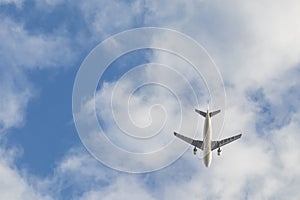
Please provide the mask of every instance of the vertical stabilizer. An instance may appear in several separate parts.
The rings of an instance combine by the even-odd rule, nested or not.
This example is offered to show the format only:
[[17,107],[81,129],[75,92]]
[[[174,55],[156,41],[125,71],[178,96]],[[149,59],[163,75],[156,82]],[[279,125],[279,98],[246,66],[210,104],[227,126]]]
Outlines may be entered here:
[[[195,109],[195,113],[196,112],[205,118],[206,118],[207,113],[197,109]],[[215,110],[217,111],[209,112],[209,116],[212,117],[221,112],[221,110]]]

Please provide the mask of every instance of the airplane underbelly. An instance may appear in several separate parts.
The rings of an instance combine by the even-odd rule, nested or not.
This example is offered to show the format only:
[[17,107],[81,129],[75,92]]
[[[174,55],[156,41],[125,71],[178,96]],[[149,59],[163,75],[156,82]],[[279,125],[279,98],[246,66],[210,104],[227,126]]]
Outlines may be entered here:
[[211,150],[211,130],[209,120],[208,121],[206,128],[205,126],[204,135],[204,140],[203,138],[204,146],[203,153],[204,163],[206,167],[209,167],[211,163],[211,157],[212,159]]
[[203,155],[204,163],[206,167],[210,167],[209,166],[211,162],[211,156],[212,158],[211,151],[211,124],[210,119],[208,113],[207,114],[207,118],[206,116],[205,123],[203,133],[203,151],[204,154]]
[[203,152],[205,153],[204,156],[204,163],[206,167],[209,167],[211,163],[211,152]]

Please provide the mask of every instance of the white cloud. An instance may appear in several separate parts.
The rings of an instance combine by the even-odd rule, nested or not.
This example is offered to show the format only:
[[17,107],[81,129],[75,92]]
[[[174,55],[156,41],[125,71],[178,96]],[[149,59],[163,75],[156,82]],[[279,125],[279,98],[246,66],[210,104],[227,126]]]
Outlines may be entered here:
[[[267,84],[281,74],[290,68],[294,67],[299,62],[300,46],[299,42],[300,26],[297,22],[297,20],[300,16],[299,11],[300,5],[298,1],[291,1],[284,3],[277,1],[270,3],[266,1],[264,2],[259,1],[257,2],[250,2],[241,5],[236,4],[244,11],[242,17],[245,25],[247,25],[248,33],[247,37],[241,38],[243,41],[247,40],[252,42],[248,46],[244,46],[244,50],[240,51],[243,53],[238,56],[242,59],[239,63],[243,72],[239,73],[241,81],[247,78],[258,83]],[[239,38],[237,38],[236,42],[239,42]]]
[[[276,99],[267,99],[268,103],[284,102],[284,91],[297,86],[297,82],[291,83],[290,78],[285,76],[288,71],[296,67],[299,62],[299,46],[298,41],[299,35],[299,26],[297,22],[300,13],[296,11],[299,6],[298,2],[292,1],[283,5],[279,2],[275,2],[265,5],[261,5],[257,2],[249,2],[243,5],[236,2],[225,3],[221,2],[203,2],[199,7],[181,3],[171,5],[162,3],[148,3],[149,11],[148,23],[154,22],[156,24],[182,30],[198,39],[198,41],[204,40],[220,68],[226,83],[230,86],[228,94],[227,118],[223,136],[230,136],[233,131],[244,130],[244,135],[241,141],[224,148],[225,155],[219,159],[215,159],[209,173],[212,177],[206,187],[203,181],[203,170],[199,170],[186,185],[176,182],[176,186],[172,187],[172,183],[164,188],[165,199],[183,197],[192,199],[202,197],[227,199],[252,197],[257,198],[282,198],[299,196],[297,189],[299,182],[298,170],[294,167],[299,165],[297,146],[292,141],[299,141],[297,134],[299,128],[293,120],[288,122],[279,130],[280,134],[289,134],[279,139],[275,139],[280,136],[272,131],[265,136],[256,129],[256,125],[261,118],[259,110],[261,105],[254,102],[247,96],[248,91],[262,88],[268,97],[274,97],[277,92]],[[208,14],[212,17],[212,21],[197,27],[197,23]],[[182,12],[171,12],[170,7],[183,10],[187,15],[182,15]],[[281,115],[282,110],[280,109],[272,114]],[[276,104],[281,108],[285,109],[285,104]],[[206,30],[217,32],[211,35]],[[294,131],[285,128],[292,126]],[[206,188],[205,192],[198,188]],[[174,189],[180,187],[180,191]],[[282,93],[277,91],[281,88]],[[223,45],[221,39],[225,40]],[[294,103],[299,106],[299,102]],[[280,190],[281,186],[285,189]]]
[[23,0],[0,0],[0,4],[12,4],[16,5],[17,8],[21,8],[23,3]]
[[[264,84],[272,80],[289,68],[291,68],[299,62],[299,43],[300,27],[297,21],[299,17],[299,1],[291,1],[283,3],[280,1],[252,1],[247,3],[235,1],[229,1],[225,2],[217,1],[185,2],[173,1],[171,5],[167,2],[159,2],[149,1],[146,4],[149,11],[144,19],[147,24],[155,24],[159,26],[164,26],[182,31],[195,38],[206,47],[219,66],[225,80],[235,84],[239,84],[239,88],[244,88],[256,84]],[[172,12],[177,10],[181,12]]]
[[[1,40],[0,47],[0,57],[1,61],[0,68],[0,126],[1,140],[5,139],[2,134],[14,127],[19,127],[23,125],[26,120],[26,109],[29,101],[36,95],[33,84],[28,79],[26,73],[30,70],[69,65],[73,59],[71,52],[69,48],[68,41],[60,37],[39,35],[32,35],[26,31],[21,23],[17,23],[11,20],[7,17],[2,17],[0,25],[0,36]],[[46,184],[43,179],[37,178],[30,174],[27,174],[25,169],[19,171],[15,164],[15,158],[14,149],[6,150],[1,142],[0,153],[0,172],[1,180],[0,188],[1,198],[8,199],[51,199],[51,194],[45,195],[40,191],[44,191],[42,187]],[[9,3],[7,0],[5,3]]]
[[149,192],[144,188],[141,185],[139,180],[133,177],[120,177],[112,184],[106,188],[101,190],[91,191],[85,193],[80,199],[85,200],[95,200],[100,198],[104,200],[109,200],[128,199],[138,199],[153,200],[156,198],[153,198]]
[[7,18],[2,18],[0,25],[0,38],[3,39],[0,45],[0,56],[1,60],[0,69],[0,89],[1,100],[0,103],[0,131],[4,132],[12,127],[20,127],[24,122],[25,111],[28,103],[35,94],[34,87],[27,78],[26,71],[31,70],[42,69],[47,68],[68,67],[73,63],[76,52],[72,52],[70,48],[69,39],[58,36],[32,35],[27,32],[21,23],[17,23]]
[[[296,11],[299,6],[298,2],[292,1],[283,5],[279,2],[262,3],[258,2],[247,2],[246,4],[232,1],[226,3],[218,1],[210,2],[206,1],[198,3],[170,3],[148,1],[145,6],[148,10],[145,16],[145,24],[164,26],[185,32],[204,44],[218,64],[227,87],[228,101],[223,137],[229,136],[239,131],[243,131],[242,139],[224,148],[223,156],[219,158],[214,157],[211,168],[204,170],[202,166],[197,167],[196,173],[188,175],[192,178],[176,181],[167,177],[167,173],[154,180],[155,186],[148,186],[151,193],[158,193],[162,199],[203,198],[237,199],[250,198],[293,198],[300,195],[296,188],[300,183],[299,172],[296,168],[299,164],[297,146],[293,141],[299,141],[297,133],[300,129],[295,119],[296,113],[290,113],[292,119],[278,127],[273,127],[262,134],[256,125],[260,122],[262,113],[262,102],[255,102],[249,96],[249,91],[262,90],[267,98],[263,100],[272,105],[273,115],[281,115],[286,106],[284,94],[290,89],[299,85],[296,76],[291,81],[290,76],[285,76],[292,72],[298,74],[297,67],[299,60],[299,26],[297,22],[300,14]],[[195,158],[187,157],[183,169],[189,168],[189,165],[202,165]],[[181,171],[180,166],[175,163],[174,167],[167,168],[168,172],[176,176],[176,172]],[[170,59],[164,56],[160,58],[157,52],[153,59]],[[163,73],[156,73],[158,79],[167,75]],[[288,98],[293,99],[298,97],[296,93]],[[294,106],[299,106],[299,101],[293,101]],[[274,122],[279,124],[282,119],[280,118]],[[100,194],[92,190],[91,195]],[[164,180],[163,183],[158,184],[159,180]],[[154,187],[158,185],[162,188],[158,189]],[[189,74],[187,70],[182,74]],[[149,176],[155,177],[155,173]],[[262,124],[263,127],[269,124]]]
[[108,37],[121,31],[123,31],[133,27],[138,23],[143,23],[143,6],[142,2],[138,1],[131,1],[127,2],[119,1],[101,2],[93,0],[91,1],[82,1],[80,4],[80,8],[84,16],[86,22],[93,36],[96,40],[102,39]]
[[[103,126],[103,134],[107,136],[115,145],[130,152],[139,153],[150,153],[142,159],[138,160],[131,159],[136,155],[128,156],[124,156],[120,155],[116,148],[112,147],[107,149],[100,145],[104,143],[98,138],[102,138],[97,134],[86,134],[86,130],[80,130],[80,135],[88,149],[93,149],[93,154],[105,163],[115,162],[114,168],[125,169],[124,162],[128,166],[126,170],[133,171],[142,171],[164,166],[176,157],[179,156],[186,147],[186,144],[180,142],[174,139],[173,132],[175,130],[179,131],[184,130],[187,135],[193,136],[197,127],[197,114],[188,111],[195,108],[190,103],[191,99],[180,99],[186,91],[190,91],[189,88],[181,86],[183,90],[168,85],[168,79],[164,79],[166,88],[156,85],[145,86],[136,82],[138,80],[133,78],[129,78],[119,82],[119,87],[114,83],[104,83],[100,91],[97,92],[96,99],[96,107]],[[152,82],[154,73],[147,73],[153,70],[152,66],[139,71],[135,71],[133,75],[144,82]],[[89,100],[82,108],[79,114],[84,117],[77,119],[82,119],[88,123],[93,122],[91,112],[94,107]],[[186,118],[181,118],[178,113],[182,113]],[[182,78],[175,80],[183,83]],[[132,135],[137,138],[130,137],[124,133]],[[140,86],[140,91],[133,91]],[[179,95],[177,100],[175,95]],[[166,118],[167,123],[163,123]],[[194,121],[193,125],[189,124]],[[149,167],[144,168],[145,165]],[[174,92],[173,95],[170,91]]]
[[31,35],[24,29],[22,24],[16,23],[9,19],[4,18],[1,21],[0,37],[5,38],[2,42],[0,47],[1,53],[2,51],[1,57],[3,61],[1,64],[1,68],[10,67],[17,67],[22,69],[31,68],[29,69],[39,68],[41,69],[47,67],[59,67],[72,64],[75,52],[71,52],[70,45],[68,39],[57,36]]
[[30,86],[27,81],[24,77],[22,73],[17,70],[7,68],[9,69],[6,71],[1,70],[2,74],[0,75],[1,79],[0,92],[1,99],[0,104],[0,132],[4,132],[8,129],[12,127],[17,127],[22,126],[24,122],[25,108],[29,100],[33,96]]
[[[55,35],[46,35],[37,33],[33,34],[27,31],[21,22],[16,22],[6,17],[1,19],[0,32],[1,43],[0,46],[0,56],[1,60],[0,71],[1,75],[0,84],[1,93],[0,112],[0,126],[1,132],[5,132],[13,127],[18,127],[24,123],[27,104],[34,95],[34,90],[29,80],[27,80],[26,73],[30,70],[35,70],[58,67],[64,67],[73,63],[75,52],[72,51],[70,41],[67,37],[63,37]],[[1,197],[8,199],[50,199],[50,195],[59,197],[62,190],[64,190],[66,185],[57,179],[60,173],[65,177],[72,173],[72,167],[76,169],[81,166],[84,170],[79,178],[78,182],[82,181],[86,174],[88,179],[96,174],[89,174],[90,171],[94,173],[96,169],[86,168],[86,164],[82,167],[76,159],[69,158],[58,170],[54,177],[45,180],[28,175],[28,177],[23,177],[23,175],[14,165],[14,160],[10,165],[4,156],[8,159],[13,159],[13,155],[7,154],[7,152],[1,153],[0,168],[1,183],[0,186]],[[96,36],[99,33],[103,34],[107,32],[102,30],[102,26],[97,21],[106,15],[111,13],[111,9],[119,9],[117,13],[123,12],[123,16],[115,19],[114,23],[117,28],[121,25],[126,22],[125,28],[131,22],[132,17],[127,18],[127,13],[120,8],[128,4],[111,4],[112,8],[106,7],[107,9],[102,17],[98,12],[95,22],[93,16],[90,22],[94,25],[92,29]],[[1,1],[0,4],[13,3],[22,2],[20,1]],[[110,28],[108,21],[106,18],[103,27],[104,29]],[[43,195],[39,192],[40,186],[42,191],[47,191],[49,195]],[[58,1],[47,1],[53,6],[59,3]],[[92,9],[88,4],[84,4]],[[117,16],[113,14],[111,17]],[[77,166],[73,164],[77,162]],[[84,5],[80,8],[86,7]],[[139,8],[133,8],[134,10]],[[93,159],[89,159],[95,162]]]
[[[300,179],[299,174],[300,157],[296,142],[299,141],[299,121],[297,117],[299,109],[294,109],[290,119],[280,127],[276,127],[263,135],[256,130],[256,124],[260,122],[260,114],[261,104],[252,101],[247,95],[248,91],[263,88],[263,92],[266,96],[266,101],[277,108],[273,114],[281,115],[286,106],[292,101],[294,107],[299,107],[299,101],[295,100],[298,96],[297,91],[289,97],[289,102],[285,98],[289,89],[299,86],[297,76],[290,79],[290,71],[299,74],[295,69],[299,63],[299,27],[298,23],[299,15],[299,5],[298,1],[280,2],[235,2],[207,1],[188,3],[147,1],[145,5],[134,3],[130,6],[116,3],[108,4],[86,3],[82,6],[86,21],[90,23],[94,37],[107,31],[112,32],[130,27],[132,23],[142,12],[143,6],[147,8],[147,12],[143,19],[146,24],[164,26],[185,32],[204,44],[218,64],[227,85],[228,102],[223,136],[229,136],[240,130],[245,131],[242,139],[224,148],[223,156],[219,158],[214,157],[211,168],[205,170],[200,162],[190,155],[186,154],[183,161],[179,161],[171,167],[159,172],[148,174],[153,180],[150,184],[144,176],[136,178],[128,174],[109,175],[113,173],[98,163],[85,153],[79,155],[75,153],[67,154],[65,159],[58,165],[56,173],[49,185],[59,194],[64,188],[64,181],[70,177],[67,187],[82,186],[81,194],[75,194],[76,198],[88,199],[99,198],[116,199],[123,197],[150,199],[156,196],[166,199],[180,199],[185,198],[194,199],[205,198],[236,199],[249,198],[254,199],[284,198],[291,199],[299,196]],[[44,66],[44,62],[50,66],[60,63],[61,55],[69,54],[69,50],[62,50],[48,57],[46,49],[56,50],[62,40],[58,38],[30,36],[21,26],[10,21],[3,21],[2,28],[0,32],[1,36],[19,42],[13,43],[4,41],[1,47],[6,62],[18,65],[23,65],[27,68],[35,68]],[[19,91],[9,84],[13,81],[4,81],[7,87],[8,98],[1,102],[1,112],[12,118],[0,117],[5,127],[12,127],[22,122],[22,116],[27,103],[32,94],[30,90]],[[2,161],[0,174],[8,176],[8,185],[19,185],[18,191],[12,191],[5,185],[0,187],[5,194],[17,196],[24,193],[33,198],[39,195],[34,192],[18,172],[9,167],[6,161]],[[183,170],[189,178],[175,179]],[[40,50],[37,55],[31,50],[27,50],[29,46]],[[144,112],[135,111],[137,116]],[[141,124],[148,120],[141,118]],[[194,172],[189,173],[188,169],[193,168]],[[10,55],[15,55],[14,59],[10,59]],[[4,49],[8,50],[9,54],[4,53]]]
[[0,151],[0,177],[2,181],[0,183],[0,189],[1,197],[2,199],[23,200],[37,199],[38,200],[42,199],[44,200],[48,200],[52,199],[49,195],[45,195],[38,191],[37,187],[33,184],[35,183],[30,183],[30,181],[19,172],[14,164],[14,159],[17,153],[16,150],[14,150],[10,149],[9,151],[1,148]]

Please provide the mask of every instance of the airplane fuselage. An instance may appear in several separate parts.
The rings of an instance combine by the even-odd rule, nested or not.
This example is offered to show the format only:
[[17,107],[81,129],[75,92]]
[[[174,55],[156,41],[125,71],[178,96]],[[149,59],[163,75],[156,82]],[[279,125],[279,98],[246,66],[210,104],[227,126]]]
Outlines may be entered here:
[[203,156],[205,166],[208,167],[210,166],[212,157],[211,150],[211,139],[212,135],[211,120],[209,113],[209,111],[208,110],[205,119],[204,127],[203,132],[203,152],[204,158]]

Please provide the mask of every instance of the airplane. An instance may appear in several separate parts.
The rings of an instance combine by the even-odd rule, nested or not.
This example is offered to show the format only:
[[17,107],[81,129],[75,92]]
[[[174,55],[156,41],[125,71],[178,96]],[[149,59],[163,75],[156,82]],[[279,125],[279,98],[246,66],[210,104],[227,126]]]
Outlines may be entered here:
[[241,138],[242,134],[240,134],[221,140],[217,141],[213,141],[211,140],[212,134],[211,121],[211,117],[215,116],[217,114],[222,110],[218,110],[211,112],[210,113],[208,108],[206,113],[200,110],[196,109],[195,110],[196,112],[205,118],[203,133],[203,141],[201,140],[195,140],[175,132],[174,133],[175,136],[194,146],[194,147],[193,151],[195,156],[197,152],[197,148],[203,150],[204,154],[204,164],[207,168],[208,167],[210,166],[212,157],[212,153],[211,152],[216,149],[218,149],[217,151],[217,155],[220,156],[222,151],[220,147],[221,147],[238,139]]

